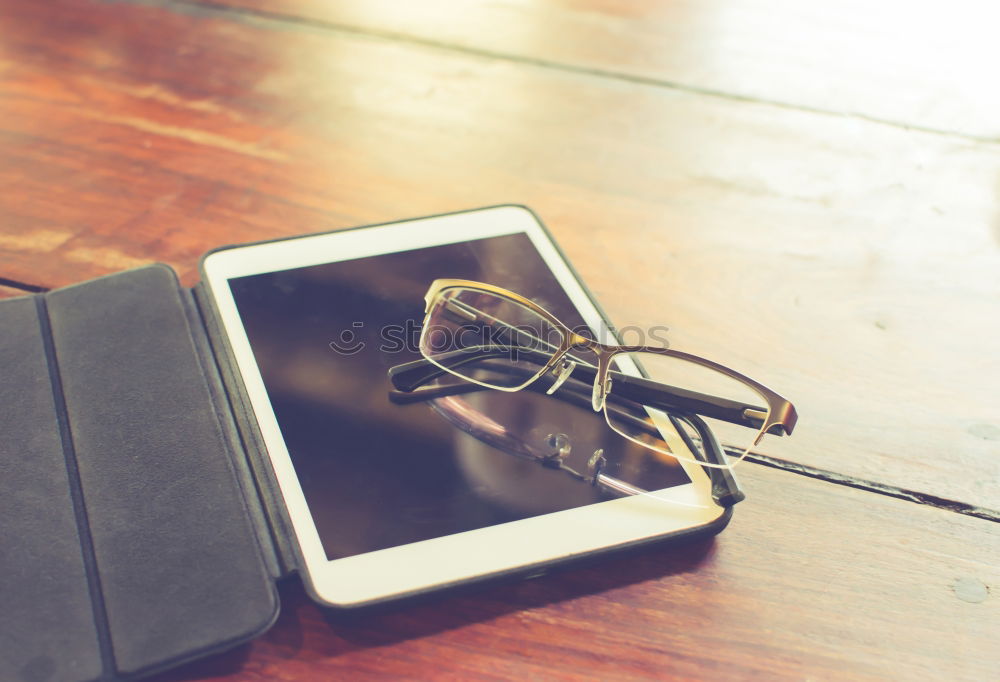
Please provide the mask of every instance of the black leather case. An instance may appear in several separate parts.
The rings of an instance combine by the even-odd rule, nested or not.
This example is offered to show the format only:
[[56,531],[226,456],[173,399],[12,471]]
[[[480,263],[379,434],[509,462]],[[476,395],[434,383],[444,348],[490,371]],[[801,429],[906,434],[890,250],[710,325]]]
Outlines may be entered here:
[[179,286],[173,271],[164,266],[149,266],[39,295],[0,302],[0,366],[3,370],[0,461],[0,680],[92,680],[104,677],[141,675],[256,636],[270,627],[279,609],[273,580],[294,566],[294,558],[278,555],[261,503],[252,475],[193,295]]
[[[40,294],[0,302],[0,681],[109,680],[141,676],[252,639],[270,627],[279,612],[274,580],[295,571],[298,563],[287,514],[213,310],[200,288],[183,289],[170,267],[153,265]],[[699,533],[717,533],[730,518],[728,514]]]

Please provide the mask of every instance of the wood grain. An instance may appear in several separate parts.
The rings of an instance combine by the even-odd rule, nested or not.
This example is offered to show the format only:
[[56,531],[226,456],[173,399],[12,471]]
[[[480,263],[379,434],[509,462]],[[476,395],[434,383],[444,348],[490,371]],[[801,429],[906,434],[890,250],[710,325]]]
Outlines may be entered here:
[[1000,63],[1000,44],[994,35],[1000,12],[994,4],[971,0],[949,3],[946,11],[938,4],[889,0],[876,3],[854,0],[831,3],[820,0],[684,0],[668,2],[565,0],[475,0],[458,4],[441,0],[408,4],[394,0],[198,0],[207,4],[244,8],[274,15],[319,22],[345,30],[382,35],[581,70],[589,70],[728,97],[748,98],[996,140],[1000,138],[1000,95],[993,86],[996,64]]
[[7,3],[0,11],[10,36],[1,44],[0,123],[0,276],[51,287],[156,260],[172,263],[191,284],[199,255],[214,246],[511,201],[527,203],[540,214],[619,326],[668,325],[671,344],[740,368],[794,399],[803,418],[793,439],[767,442],[765,451],[802,463],[983,507],[1000,509],[997,398],[1000,272],[999,147],[925,133],[558,71],[202,9],[83,2],[62,2],[58,14],[37,3]]
[[1000,525],[758,467],[750,467],[741,476],[754,492],[752,501],[739,506],[730,527],[713,541],[643,552],[521,582],[504,584],[366,615],[329,614],[312,604],[296,581],[282,586],[282,616],[271,632],[248,646],[157,678],[156,682],[189,680],[424,679],[770,679],[936,679],[965,680],[990,679],[996,671],[995,634],[1000,628]]
[[[960,137],[997,137],[998,98],[990,74],[997,49],[990,22],[969,20],[961,2],[933,20],[921,7],[737,0],[670,3],[550,2],[366,3],[235,0],[258,14],[184,4],[9,0],[0,11],[0,277],[49,288],[157,260],[169,263],[192,285],[201,253],[220,245],[512,201],[528,204],[539,213],[619,326],[668,325],[671,344],[740,367],[794,399],[802,416],[794,438],[768,444],[766,451],[802,464],[1000,510],[1000,423],[996,339],[1000,333],[1000,147]],[[437,679],[989,679],[996,669],[995,634],[1000,628],[1000,524],[747,463],[738,472],[750,496],[717,540],[645,551],[526,581],[500,584],[365,614],[330,614],[316,607],[294,579],[282,585],[283,615],[269,634],[237,650],[161,675],[156,682],[188,680]],[[944,136],[864,120],[874,118],[960,133]],[[0,298],[23,293],[0,285]],[[808,108],[855,114],[829,117]]]

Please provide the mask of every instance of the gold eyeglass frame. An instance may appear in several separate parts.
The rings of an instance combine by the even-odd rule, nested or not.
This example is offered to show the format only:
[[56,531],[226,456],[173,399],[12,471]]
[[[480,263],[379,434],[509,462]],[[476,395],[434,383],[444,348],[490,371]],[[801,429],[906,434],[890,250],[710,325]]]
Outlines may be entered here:
[[[790,435],[797,421],[797,413],[793,404],[775,391],[737,371],[715,362],[686,352],[653,346],[605,344],[577,333],[535,302],[515,292],[487,283],[461,279],[437,279],[432,282],[425,295],[425,315],[420,338],[420,350],[425,360],[438,368],[463,380],[494,390],[513,392],[521,390],[555,368],[571,351],[588,350],[597,356],[597,365],[591,401],[594,412],[602,411],[611,388],[611,362],[616,355],[635,353],[651,353],[689,362],[716,371],[745,385],[763,398],[767,405],[766,412],[753,407],[742,409],[742,417],[749,422],[761,422],[759,430],[752,443],[735,461],[741,461],[750,449],[758,444],[765,434]],[[475,380],[435,361],[425,350],[424,344],[431,312],[437,300],[446,290],[458,288],[492,294],[519,304],[547,321],[561,334],[561,342],[541,369],[520,385],[509,387],[498,386]],[[619,434],[644,446],[659,451],[659,449],[616,430]],[[729,468],[734,464],[717,464],[701,462],[705,466]],[[672,388],[662,384],[653,384],[666,390]]]

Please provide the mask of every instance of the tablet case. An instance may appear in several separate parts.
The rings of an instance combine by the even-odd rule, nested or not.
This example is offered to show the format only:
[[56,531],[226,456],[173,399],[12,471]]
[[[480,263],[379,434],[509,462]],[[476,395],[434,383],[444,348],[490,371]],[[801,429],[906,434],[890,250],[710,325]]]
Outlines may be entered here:
[[[274,581],[299,567],[290,523],[214,309],[201,284],[185,290],[169,266],[151,265],[45,293],[0,301],[0,556],[0,680],[112,680],[138,677],[243,643],[272,626],[279,608]],[[731,477],[713,468],[715,489],[731,503],[743,498]],[[682,535],[718,533],[729,521],[731,509],[715,523]]]

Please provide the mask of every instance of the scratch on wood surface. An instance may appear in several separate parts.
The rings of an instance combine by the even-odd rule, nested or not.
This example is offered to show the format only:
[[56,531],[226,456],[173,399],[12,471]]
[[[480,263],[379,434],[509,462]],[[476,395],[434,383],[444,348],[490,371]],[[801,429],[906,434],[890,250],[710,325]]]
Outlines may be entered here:
[[49,252],[59,247],[74,236],[73,232],[53,230],[37,230],[13,234],[6,234],[0,233],[0,248],[24,252]]
[[252,143],[241,142],[218,134],[196,129],[160,123],[137,117],[109,115],[105,114],[99,115],[88,114],[88,116],[105,122],[118,124],[130,127],[140,131],[182,140],[199,145],[212,147],[245,155],[272,161],[287,161],[288,157],[277,151],[261,148]]
[[233,119],[243,119],[238,113],[230,109],[208,99],[189,99],[157,83],[141,85],[132,85],[124,83],[110,83],[103,80],[87,79],[102,87],[134,97],[141,99],[151,100],[172,106],[212,114],[221,114]]
[[67,260],[84,263],[98,265],[103,268],[116,269],[125,269],[148,265],[151,261],[146,258],[137,258],[129,255],[117,249],[105,247],[101,248],[92,248],[80,247],[68,251],[63,254]]

